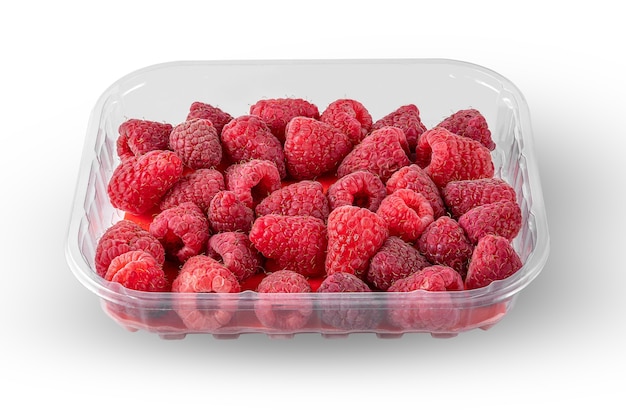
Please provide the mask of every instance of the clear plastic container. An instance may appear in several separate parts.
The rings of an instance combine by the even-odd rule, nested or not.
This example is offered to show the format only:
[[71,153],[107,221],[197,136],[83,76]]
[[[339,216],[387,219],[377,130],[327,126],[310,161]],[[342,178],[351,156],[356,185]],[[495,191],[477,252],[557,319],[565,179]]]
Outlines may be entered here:
[[[527,104],[518,88],[504,77],[486,68],[465,62],[439,59],[401,59],[395,60],[201,61],[164,63],[139,70],[120,79],[105,91],[95,105],[88,125],[67,238],[66,255],[71,269],[81,283],[100,298],[104,311],[119,324],[130,330],[142,330],[155,333],[164,338],[180,338],[192,333],[207,333],[219,338],[231,338],[247,333],[263,333],[273,337],[290,337],[298,333],[318,333],[326,337],[338,337],[357,332],[374,333],[380,337],[397,337],[408,332],[425,332],[437,337],[446,337],[474,329],[487,329],[503,318],[512,307],[521,290],[540,274],[549,254],[549,235],[542,191],[533,145],[533,135]],[[353,98],[363,103],[375,120],[404,104],[417,104],[425,126],[431,127],[458,109],[477,108],[486,118],[497,146],[492,153],[497,175],[515,187],[523,215],[523,226],[513,245],[524,263],[520,270],[505,280],[494,282],[487,287],[468,291],[449,292],[297,294],[259,294],[250,290],[234,294],[187,294],[138,292],[104,280],[95,273],[94,258],[97,242],[106,229],[124,217],[124,213],[111,206],[105,189],[118,160],[116,152],[117,127],[128,118],[142,118],[176,124],[185,120],[191,102],[200,101],[217,106],[235,116],[249,113],[249,106],[261,98],[295,97],[308,99],[323,110],[327,104],[339,98]],[[187,316],[199,314],[205,318],[201,326],[187,326]]]

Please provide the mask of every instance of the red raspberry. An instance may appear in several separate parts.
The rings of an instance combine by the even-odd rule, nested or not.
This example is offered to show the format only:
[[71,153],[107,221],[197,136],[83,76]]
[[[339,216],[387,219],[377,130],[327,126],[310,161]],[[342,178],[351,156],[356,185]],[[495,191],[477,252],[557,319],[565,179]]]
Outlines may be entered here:
[[328,217],[329,211],[329,204],[323,188],[322,184],[316,181],[304,180],[291,184],[287,185],[280,189],[273,192],[259,203],[255,209],[257,217],[269,214],[294,215],[309,215],[324,220]]
[[281,178],[286,178],[285,156],[281,142],[275,137],[268,126],[259,117],[251,115],[244,115],[231,120],[223,129],[221,138],[225,153],[233,164],[257,159],[270,161],[274,163],[278,169]]
[[240,282],[248,278],[257,273],[262,266],[262,258],[245,233],[237,232],[224,232],[213,235],[209,238],[207,250],[208,256],[220,261],[237,277]]
[[123,253],[112,260],[104,278],[108,281],[119,283],[125,287],[134,290],[154,292],[165,292],[170,290],[170,284],[167,280],[162,266],[151,254],[143,250],[134,250]]
[[163,264],[165,257],[165,252],[163,247],[159,240],[136,223],[129,220],[120,220],[106,230],[97,243],[95,258],[95,264],[96,272],[99,276],[104,277],[112,260],[116,257],[128,251],[142,250],[150,254],[156,259],[159,264]]
[[467,274],[465,281],[465,289],[469,290],[484,287],[494,281],[504,279],[512,275],[522,267],[522,262],[518,255],[510,244],[509,240],[504,237],[492,235],[484,235],[478,242],[471,257]]
[[237,164],[231,165],[225,171],[226,190],[232,191],[236,194],[237,198],[249,207],[253,208],[263,199],[281,187],[281,178],[278,169],[274,163],[269,161],[257,159]]
[[250,107],[250,114],[258,117],[266,123],[274,135],[283,143],[285,139],[285,129],[289,121],[295,117],[301,116],[309,118],[318,119],[320,115],[317,106],[301,98],[274,98],[272,99],[263,99],[258,101]]
[[327,195],[331,210],[344,205],[348,205],[366,208],[375,212],[386,195],[385,186],[378,176],[368,171],[355,171],[340,178],[334,183],[330,185],[327,191]]
[[199,119],[206,119],[210,120],[217,131],[220,136],[224,126],[233,119],[233,117],[219,108],[206,103],[196,101],[191,104],[186,120]]
[[203,211],[193,202],[186,202],[162,211],[154,218],[149,227],[149,232],[160,240],[168,256],[181,262],[185,262],[188,258],[199,254],[205,250],[206,244],[209,237],[209,223]]
[[460,110],[441,121],[436,127],[444,128],[455,134],[469,138],[477,141],[491,151],[495,149],[496,145],[493,141],[491,135],[487,122],[483,115],[477,109],[465,109]]
[[336,272],[326,277],[321,283],[316,292],[321,293],[351,292],[371,292],[371,290],[365,282],[352,274],[344,272]]
[[359,142],[370,132],[373,123],[372,117],[363,104],[356,100],[350,99],[339,99],[330,103],[320,116],[321,121],[331,125],[345,133],[355,146]]
[[131,157],[123,161],[116,167],[108,184],[107,190],[112,206],[135,215],[141,215],[158,204],[168,189],[181,178],[183,170],[183,163],[176,154],[170,151],[155,150],[136,157]]
[[439,189],[425,171],[416,164],[412,164],[401,168],[393,174],[386,183],[386,189],[387,195],[392,194],[399,189],[409,189],[419,193],[427,198],[433,210],[433,215],[435,219],[447,213]]
[[388,288],[387,292],[408,292],[417,290],[436,291],[455,291],[464,289],[464,284],[461,275],[455,270],[449,267],[441,265],[433,265],[424,268],[404,278],[397,280]]
[[384,127],[374,131],[362,140],[343,160],[339,165],[337,169],[337,176],[342,177],[352,172],[360,170],[367,170],[379,176],[383,182],[387,181],[391,175],[402,167],[412,164],[407,155],[408,147],[403,131],[396,127]]
[[309,320],[313,312],[313,304],[311,300],[306,298],[285,297],[282,293],[311,293],[310,284],[304,276],[293,271],[287,270],[281,270],[271,273],[263,278],[257,289],[259,295],[254,307],[256,316],[263,326],[274,329],[290,331],[304,327]]
[[121,159],[125,159],[130,156],[138,156],[146,153],[152,150],[167,150],[169,145],[169,137],[173,127],[171,124],[147,120],[133,119],[128,119],[119,126],[118,131],[119,135],[116,144],[117,148],[117,152]]
[[513,240],[520,230],[522,222],[522,215],[521,210],[518,204],[510,201],[500,201],[475,207],[464,214],[458,219],[458,223],[464,229],[471,242],[476,244],[480,238],[487,234],[492,234],[505,237],[509,240]]
[[253,210],[237,198],[235,192],[223,190],[217,193],[212,200],[207,213],[211,228],[214,233],[237,231],[248,233],[254,220],[254,214]]
[[395,236],[389,236],[381,247],[371,259],[367,274],[364,279],[375,288],[384,291],[398,279],[404,278],[417,271],[431,265],[421,253],[412,245]]
[[170,208],[185,202],[194,202],[204,213],[208,210],[212,199],[218,192],[225,189],[225,182],[223,174],[218,170],[210,168],[206,168],[188,172],[183,175],[167,192],[163,197],[160,203],[160,209],[163,210]]
[[173,129],[169,141],[170,147],[181,159],[185,165],[193,169],[210,168],[217,166],[221,162],[222,156],[222,148],[217,130],[209,119],[191,119],[176,125]]
[[386,222],[374,212],[364,208],[346,205],[337,208],[330,212],[327,222],[328,240],[328,247],[325,266],[327,276],[337,272],[348,272],[360,278],[366,273],[371,258],[380,248],[388,237]]
[[475,207],[486,204],[504,201],[517,202],[515,189],[502,179],[494,177],[474,180],[450,181],[442,190],[442,198],[451,213],[455,218],[459,218],[465,213]]
[[437,186],[441,188],[451,181],[458,180],[486,178],[493,177],[494,173],[494,167],[489,150],[479,142],[454,134],[443,128],[433,128],[425,132],[420,136],[416,150],[416,161],[426,172]]
[[259,252],[267,258],[276,261],[278,269],[289,269],[306,276],[314,276],[321,275],[324,271],[325,250],[327,245],[327,231],[324,221],[311,216],[287,216],[271,214],[256,218],[248,237]]
[[407,189],[400,189],[385,197],[376,212],[387,222],[390,235],[397,236],[408,242],[415,242],[428,225],[434,221],[433,210],[427,198],[420,193]]
[[268,274],[262,279],[257,288],[257,293],[308,293],[312,292],[310,284],[306,278],[306,277],[292,270],[284,269]]
[[473,246],[456,220],[447,216],[442,216],[430,224],[424,231],[417,242],[419,251],[433,264],[439,264],[448,266],[454,269],[464,277],[467,270],[467,265],[473,250]]
[[415,104],[408,104],[400,107],[394,111],[388,114],[373,124],[372,131],[387,126],[394,126],[402,129],[405,134],[409,149],[413,151],[416,147],[418,138],[423,132],[427,130],[426,126],[422,123],[419,110]]

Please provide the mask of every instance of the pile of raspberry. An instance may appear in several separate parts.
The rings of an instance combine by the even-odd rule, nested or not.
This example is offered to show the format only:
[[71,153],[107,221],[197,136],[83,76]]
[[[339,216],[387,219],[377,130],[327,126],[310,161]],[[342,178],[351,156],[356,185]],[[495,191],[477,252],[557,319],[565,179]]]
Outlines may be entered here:
[[192,102],[185,121],[174,125],[157,120],[129,119],[120,125],[116,144],[119,161],[106,188],[112,205],[127,214],[98,239],[95,260],[96,271],[101,277],[135,290],[150,291],[234,293],[250,289],[260,293],[347,292],[463,291],[484,287],[494,281],[508,278],[523,266],[511,243],[521,230],[522,214],[514,188],[495,176],[491,153],[495,148],[485,117],[476,109],[461,109],[430,128],[423,125],[417,105],[404,104],[375,122],[363,102],[346,98],[329,103],[323,111],[307,100],[295,98],[262,99],[250,106],[249,113],[235,117],[218,107],[202,102]]

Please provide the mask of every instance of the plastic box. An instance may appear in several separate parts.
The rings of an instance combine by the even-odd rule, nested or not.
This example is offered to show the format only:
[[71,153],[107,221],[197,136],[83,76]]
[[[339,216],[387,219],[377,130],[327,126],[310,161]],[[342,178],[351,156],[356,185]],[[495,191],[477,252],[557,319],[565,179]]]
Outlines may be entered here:
[[[528,108],[521,92],[508,80],[487,68],[464,62],[439,59],[395,60],[203,61],[164,63],[139,70],[120,79],[105,91],[95,105],[88,125],[67,238],[66,255],[71,269],[81,283],[100,298],[104,311],[126,329],[153,332],[164,338],[181,338],[190,333],[207,333],[219,338],[233,338],[246,333],[263,333],[273,337],[290,337],[298,333],[318,333],[325,337],[344,336],[357,332],[375,333],[378,337],[397,337],[408,332],[425,332],[437,337],[446,337],[474,329],[487,329],[502,319],[513,306],[518,294],[540,273],[549,255],[549,236],[540,180],[533,145],[533,136]],[[486,118],[497,146],[492,154],[497,176],[507,180],[516,189],[523,214],[523,228],[512,244],[524,262],[523,268],[510,277],[481,289],[453,292],[294,294],[260,295],[253,291],[231,294],[186,294],[137,292],[103,280],[95,273],[94,256],[98,239],[106,229],[125,216],[109,204],[105,187],[118,161],[115,145],[118,126],[128,118],[143,118],[176,124],[184,121],[192,101],[202,101],[219,107],[234,116],[249,113],[249,106],[260,98],[301,97],[315,103],[322,111],[327,104],[339,98],[355,98],[367,107],[375,120],[405,104],[417,104],[426,127],[431,127],[455,111],[466,108],[477,108]],[[205,326],[187,327],[184,317],[190,314],[206,315]],[[397,317],[405,317],[403,326],[398,325]],[[262,317],[274,317],[270,323]]]

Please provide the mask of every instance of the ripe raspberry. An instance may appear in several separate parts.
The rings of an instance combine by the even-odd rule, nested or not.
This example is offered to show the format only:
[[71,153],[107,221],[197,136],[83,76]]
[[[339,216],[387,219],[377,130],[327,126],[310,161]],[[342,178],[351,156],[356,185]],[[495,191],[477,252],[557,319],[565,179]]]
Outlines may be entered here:
[[96,249],[95,260],[96,273],[103,278],[106,274],[112,259],[128,251],[142,250],[152,255],[159,264],[163,264],[165,257],[165,252],[163,247],[159,240],[137,224],[129,220],[120,220],[105,231],[98,241]]
[[469,290],[484,287],[494,281],[504,279],[512,275],[522,267],[522,262],[518,255],[510,244],[509,240],[504,237],[492,235],[484,235],[478,242],[470,260],[469,266],[465,282],[465,289]]
[[387,196],[400,189],[409,189],[419,193],[426,197],[430,204],[433,210],[433,216],[435,219],[446,214],[446,210],[439,189],[425,171],[416,164],[412,164],[401,168],[393,174],[386,183],[386,188]]
[[464,284],[461,275],[455,270],[449,267],[441,265],[433,265],[424,268],[404,278],[397,280],[388,288],[387,292],[409,292],[417,290],[436,291],[455,291],[464,289]]
[[123,253],[112,260],[104,278],[108,281],[119,283],[125,287],[134,290],[154,292],[164,292],[170,290],[170,284],[167,280],[162,266],[151,254],[143,250],[132,250]]
[[183,175],[167,192],[163,197],[159,205],[161,210],[170,208],[185,202],[193,202],[205,213],[208,209],[211,201],[218,192],[225,189],[225,182],[223,174],[218,170],[210,168],[206,168],[189,172]]
[[401,168],[411,164],[408,155],[408,145],[403,131],[396,127],[384,127],[374,131],[363,139],[343,160],[339,165],[337,169],[337,176],[342,177],[352,172],[359,170],[367,170],[379,176],[383,182],[386,182],[392,174]]
[[237,232],[224,232],[213,235],[209,238],[207,250],[207,254],[214,259],[222,262],[237,278],[241,282],[255,274],[259,271],[262,266],[263,261],[260,254],[250,241],[245,233]]
[[360,278],[366,273],[371,258],[380,248],[388,237],[386,222],[374,212],[364,208],[346,205],[337,208],[330,212],[327,222],[328,247],[325,265],[326,274],[330,275],[336,272],[348,272]]
[[420,193],[407,189],[399,189],[392,194],[386,196],[381,203],[376,212],[387,222],[390,235],[397,236],[408,242],[415,242],[428,225],[434,221],[433,210],[428,200]]
[[257,216],[261,216],[269,214],[294,215],[309,215],[325,221],[330,211],[328,200],[324,192],[322,184],[316,181],[303,180],[285,186],[280,189],[273,192],[256,206],[255,210]]
[[418,249],[431,263],[449,266],[459,272],[463,278],[467,271],[467,265],[473,250],[473,246],[456,220],[446,216],[442,216],[429,225],[424,231],[417,242]]
[[372,127],[372,131],[387,126],[394,126],[402,129],[405,134],[409,148],[412,152],[415,148],[419,137],[423,132],[427,130],[426,126],[422,123],[419,110],[416,105],[412,104],[402,106],[375,122]]
[[252,209],[263,199],[281,187],[281,178],[278,169],[274,163],[266,160],[257,159],[237,164],[230,165],[225,172],[226,189],[235,193],[238,199]]
[[365,282],[352,274],[344,272],[336,272],[326,277],[321,283],[316,292],[320,293],[353,292],[371,292],[371,290]]
[[518,204],[510,201],[502,201],[483,205],[474,208],[462,215],[458,220],[459,225],[465,230],[466,234],[472,243],[476,244],[482,236],[492,234],[505,237],[510,241],[518,234],[521,228],[522,220],[522,215],[521,210]]
[[288,173],[295,179],[313,179],[322,174],[333,171],[343,159],[352,149],[352,142],[344,133],[330,125],[312,118],[300,117],[295,117],[287,124],[285,137],[284,150]]
[[478,142],[452,133],[443,128],[433,128],[425,132],[420,136],[416,150],[416,161],[426,172],[437,186],[441,188],[451,181],[458,180],[486,178],[494,177],[494,167],[489,150]]
[[311,292],[311,287],[306,277],[292,270],[284,269],[269,274],[262,279],[257,288],[257,293],[307,293]]
[[254,218],[254,214],[253,210],[237,198],[234,192],[224,190],[217,193],[212,200],[207,213],[211,228],[214,233],[227,232],[233,232],[238,231],[246,233],[250,231]]
[[155,150],[136,157],[131,157],[123,161],[116,167],[108,184],[107,192],[112,205],[117,208],[135,215],[141,215],[158,204],[168,189],[181,178],[183,170],[183,164],[181,160],[175,153],[170,151]]
[[320,116],[320,120],[336,128],[345,133],[355,146],[359,142],[370,132],[373,123],[372,117],[369,112],[361,102],[351,99],[339,99],[330,103]]
[[483,115],[477,109],[466,109],[460,110],[441,121],[436,127],[444,128],[451,132],[477,141],[491,151],[495,149],[496,145],[493,141],[491,135],[487,122]]
[[309,118],[318,119],[320,115],[317,106],[301,98],[274,98],[272,99],[263,99],[258,101],[250,107],[250,114],[258,117],[266,123],[274,135],[283,143],[285,139],[285,129],[289,121],[295,117],[301,116]]
[[285,297],[283,293],[311,293],[310,284],[304,276],[293,271],[287,270],[281,270],[271,273],[263,278],[257,289],[259,295],[254,307],[256,316],[263,326],[274,329],[290,331],[304,327],[309,320],[313,312],[313,304],[310,299],[302,298]]
[[210,120],[220,136],[224,126],[233,119],[233,117],[219,108],[206,103],[196,101],[191,104],[186,120],[199,119],[206,119]]
[[327,195],[331,210],[344,205],[363,207],[375,212],[378,208],[386,195],[385,186],[378,176],[368,171],[361,170],[350,173],[340,178],[334,183],[330,185],[327,191]]
[[475,207],[500,201],[509,201],[514,203],[517,201],[515,189],[502,179],[494,177],[474,180],[451,181],[443,188],[441,194],[444,202],[454,217],[459,218],[468,211]]
[[185,262],[189,258],[199,254],[205,250],[207,241],[209,237],[209,223],[203,211],[193,202],[186,202],[162,211],[154,218],[149,227],[150,233],[159,239],[163,245],[166,255],[181,262]]
[[231,163],[239,163],[256,159],[272,161],[278,169],[281,178],[286,178],[285,156],[281,142],[275,137],[268,126],[259,117],[251,115],[244,115],[234,119],[224,126],[221,138],[224,150]]
[[413,273],[431,265],[421,253],[412,245],[395,236],[389,236],[381,247],[372,258],[366,275],[364,280],[370,284],[375,288],[385,291],[397,280],[408,276]]
[[133,119],[128,119],[119,126],[118,131],[119,135],[116,143],[117,149],[117,153],[121,159],[125,159],[130,156],[138,156],[146,153],[152,150],[167,150],[169,145],[169,137],[173,127],[171,124],[147,120]]
[[222,156],[222,148],[217,130],[209,119],[192,119],[183,122],[175,126],[172,131],[169,140],[170,147],[181,159],[185,165],[193,169],[210,168],[217,166],[221,162]]
[[327,231],[324,221],[311,216],[287,216],[271,214],[256,218],[248,237],[259,252],[267,258],[276,261],[278,269],[289,269],[306,276],[315,276],[323,274],[324,270],[325,251],[327,244]]

